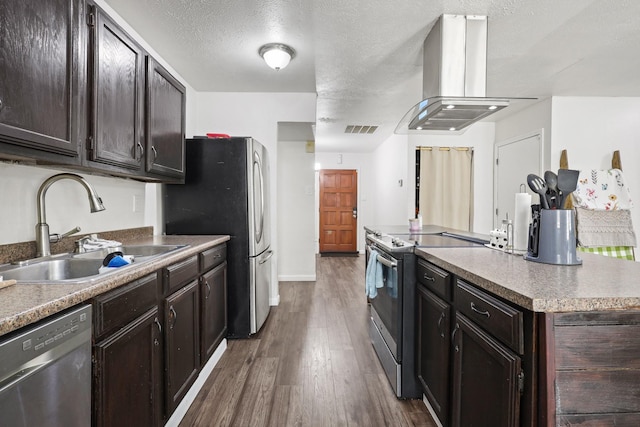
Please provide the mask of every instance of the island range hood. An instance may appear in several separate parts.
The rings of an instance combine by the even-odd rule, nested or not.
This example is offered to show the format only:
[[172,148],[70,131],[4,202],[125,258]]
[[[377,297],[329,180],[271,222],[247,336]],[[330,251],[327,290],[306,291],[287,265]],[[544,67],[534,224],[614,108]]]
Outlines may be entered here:
[[464,128],[508,106],[509,98],[486,98],[487,16],[446,15],[440,16],[424,42],[423,71],[423,95],[425,99],[413,107],[404,117],[398,125],[395,132],[403,134],[429,130],[461,133]]

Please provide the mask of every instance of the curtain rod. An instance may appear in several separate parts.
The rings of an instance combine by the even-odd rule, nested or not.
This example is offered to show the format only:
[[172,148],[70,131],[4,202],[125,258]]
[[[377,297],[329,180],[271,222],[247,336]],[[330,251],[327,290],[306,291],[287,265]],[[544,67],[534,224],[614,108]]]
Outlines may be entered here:
[[457,151],[473,151],[473,147],[425,147],[419,146],[418,149],[426,151],[432,151],[433,149],[437,149],[440,151],[449,151],[453,149]]

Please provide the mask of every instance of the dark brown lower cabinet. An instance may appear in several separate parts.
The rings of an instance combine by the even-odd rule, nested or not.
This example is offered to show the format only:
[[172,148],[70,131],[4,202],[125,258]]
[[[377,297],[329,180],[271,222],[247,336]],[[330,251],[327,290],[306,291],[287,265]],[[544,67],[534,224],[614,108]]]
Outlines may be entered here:
[[419,357],[417,363],[417,375],[426,396],[433,410],[444,427],[449,426],[450,392],[450,371],[451,337],[450,330],[451,314],[452,306],[428,290],[423,285],[418,285],[418,346]]
[[197,280],[194,280],[169,296],[164,301],[165,349],[165,413],[166,419],[170,416],[196,379],[200,368],[199,311],[199,289]]
[[227,279],[227,264],[226,261],[203,275],[200,279],[201,307],[201,365],[205,364],[226,335],[227,331],[227,313],[226,309]]
[[459,427],[514,427],[519,425],[520,391],[521,358],[512,351],[485,332],[463,315],[456,312],[452,342],[453,348],[453,377],[452,426]]
[[127,325],[94,346],[94,416],[93,425],[100,427],[105,426],[161,426],[161,400],[160,396],[162,379],[162,335],[159,327],[158,310],[155,306]]

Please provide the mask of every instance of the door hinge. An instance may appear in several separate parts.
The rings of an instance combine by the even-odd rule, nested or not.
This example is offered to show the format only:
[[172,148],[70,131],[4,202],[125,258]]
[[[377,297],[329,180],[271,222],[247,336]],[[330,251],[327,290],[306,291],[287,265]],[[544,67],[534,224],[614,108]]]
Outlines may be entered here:
[[95,25],[95,14],[93,13],[89,13],[87,17],[87,25],[90,27],[94,27]]
[[524,388],[525,376],[523,371],[521,371],[518,375],[518,389],[520,394],[523,394],[524,392]]
[[497,166],[499,162],[499,160],[497,157],[495,162]]

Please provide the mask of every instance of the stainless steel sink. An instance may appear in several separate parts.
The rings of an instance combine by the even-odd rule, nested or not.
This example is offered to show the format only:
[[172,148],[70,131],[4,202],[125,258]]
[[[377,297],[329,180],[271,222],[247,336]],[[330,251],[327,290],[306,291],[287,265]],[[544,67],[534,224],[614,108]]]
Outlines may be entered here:
[[5,270],[1,273],[5,280],[10,279],[15,279],[19,281],[52,281],[71,280],[90,277],[99,274],[98,269],[102,264],[102,260],[65,258],[63,259],[47,260],[23,266],[17,266]]
[[[0,275],[6,280],[14,279],[19,281],[39,283],[77,283],[90,280],[99,275],[99,270],[105,257],[112,252],[121,252],[125,255],[133,255],[134,259],[133,265],[137,265],[175,250],[183,248],[189,245],[125,245],[118,247],[101,249],[77,254],[62,254],[22,261],[14,265],[9,264],[0,266]],[[124,266],[102,274],[110,274],[128,266]]]
[[172,251],[186,247],[188,245],[124,245],[122,246],[102,249],[73,255],[74,258],[89,259],[103,259],[110,253],[117,252],[121,252],[125,255],[133,255],[137,262],[141,259],[153,257],[165,254]]

